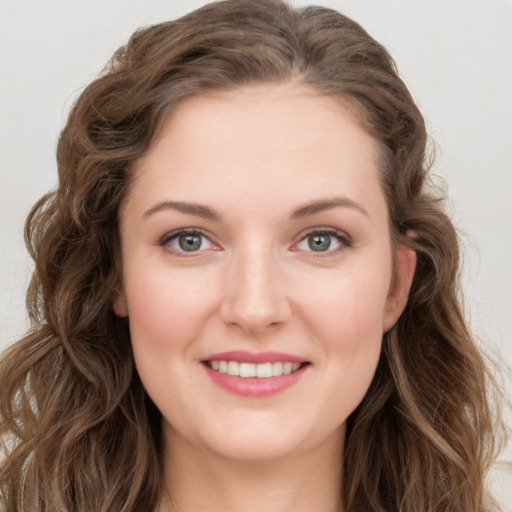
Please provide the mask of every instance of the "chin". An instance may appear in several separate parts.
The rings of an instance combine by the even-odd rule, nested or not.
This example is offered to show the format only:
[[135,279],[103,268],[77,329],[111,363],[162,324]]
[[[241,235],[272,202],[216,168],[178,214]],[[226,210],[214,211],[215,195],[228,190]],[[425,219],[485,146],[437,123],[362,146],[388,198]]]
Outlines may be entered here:
[[256,439],[253,438],[249,439],[245,436],[234,436],[223,442],[208,443],[205,446],[209,451],[219,457],[233,461],[249,463],[260,463],[269,462],[290,457],[300,452],[299,446],[290,439],[269,439],[268,435],[263,434]]
[[253,463],[269,462],[302,456],[320,446],[332,444],[338,448],[341,447],[344,434],[345,424],[338,425],[330,429],[319,428],[308,424],[302,418],[287,422],[288,426],[283,427],[284,422],[272,422],[270,418],[265,422],[260,418],[252,418],[252,422],[248,423],[246,418],[239,423],[234,421],[229,424],[208,425],[208,431],[199,433],[193,438],[189,438],[189,442],[191,442],[205,451],[223,459],[240,462]]

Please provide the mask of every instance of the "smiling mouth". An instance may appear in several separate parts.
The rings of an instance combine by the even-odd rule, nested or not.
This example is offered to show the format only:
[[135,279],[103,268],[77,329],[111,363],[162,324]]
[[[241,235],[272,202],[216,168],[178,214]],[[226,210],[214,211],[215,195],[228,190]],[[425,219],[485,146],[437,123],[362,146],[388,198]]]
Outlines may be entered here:
[[203,362],[207,367],[219,373],[226,374],[243,378],[267,378],[278,377],[291,374],[299,370],[309,363],[279,362],[270,362],[257,364],[253,363],[219,360],[209,360]]

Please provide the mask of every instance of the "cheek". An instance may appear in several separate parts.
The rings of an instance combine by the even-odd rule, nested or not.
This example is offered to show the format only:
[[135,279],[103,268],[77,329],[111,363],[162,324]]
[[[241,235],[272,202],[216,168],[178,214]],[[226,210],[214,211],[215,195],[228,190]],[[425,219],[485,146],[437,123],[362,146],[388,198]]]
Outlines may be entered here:
[[127,289],[129,317],[132,343],[136,352],[141,349],[154,351],[157,358],[175,349],[182,349],[194,339],[209,313],[209,306],[210,302],[204,286],[198,286],[198,282],[205,283],[201,280],[192,280],[178,274],[168,278],[164,272],[147,273],[139,273],[136,278],[132,280]]
[[[194,360],[195,341],[200,337],[201,331],[209,321],[211,310],[210,297],[192,281],[175,274],[171,277],[162,272],[134,274],[127,290],[130,328],[132,347],[137,371],[147,392],[165,417],[174,418],[174,410],[181,414],[189,393],[193,393],[195,382],[191,373]],[[198,296],[203,298],[198,302]]]
[[315,331],[323,333],[322,338],[329,339],[338,346],[345,345],[349,351],[354,343],[358,346],[376,337],[380,339],[383,333],[382,324],[386,308],[386,300],[388,289],[388,279],[383,271],[380,275],[373,273],[357,273],[353,272],[324,281],[322,289],[305,297],[303,309]]
[[329,374],[333,393],[339,395],[340,388],[351,391],[339,398],[349,410],[355,408],[364,395],[373,377],[380,356],[383,333],[383,318],[385,313],[388,288],[388,276],[385,270],[379,273],[369,272],[350,273],[328,281],[328,286],[304,300],[302,311],[310,334],[317,342],[317,346],[321,356],[326,362],[326,367]]

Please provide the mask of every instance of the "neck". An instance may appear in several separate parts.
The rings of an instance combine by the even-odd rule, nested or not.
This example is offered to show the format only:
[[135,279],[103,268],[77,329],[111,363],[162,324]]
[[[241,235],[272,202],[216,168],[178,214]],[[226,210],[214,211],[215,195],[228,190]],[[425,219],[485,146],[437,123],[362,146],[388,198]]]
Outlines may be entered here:
[[343,444],[343,436],[341,432],[337,439],[330,439],[313,450],[270,460],[244,461],[228,459],[192,445],[182,438],[177,442],[167,442],[164,464],[164,479],[165,491],[157,512],[259,512],[263,509],[267,512],[319,512],[340,512],[341,465]]

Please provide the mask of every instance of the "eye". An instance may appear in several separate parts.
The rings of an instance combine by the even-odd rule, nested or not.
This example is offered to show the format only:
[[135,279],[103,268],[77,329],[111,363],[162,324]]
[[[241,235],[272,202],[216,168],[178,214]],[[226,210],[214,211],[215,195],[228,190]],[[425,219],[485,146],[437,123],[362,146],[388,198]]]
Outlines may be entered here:
[[322,228],[310,232],[300,240],[300,241],[296,246],[297,250],[319,253],[326,253],[331,254],[336,253],[351,245],[349,238],[345,233],[333,228]]
[[205,250],[214,248],[215,247],[212,241],[203,233],[195,229],[182,229],[166,234],[160,241],[160,245],[168,249],[172,252],[179,255],[186,255],[183,253],[194,253]]

